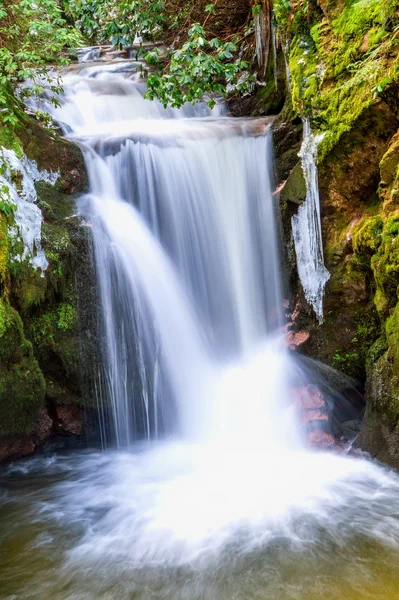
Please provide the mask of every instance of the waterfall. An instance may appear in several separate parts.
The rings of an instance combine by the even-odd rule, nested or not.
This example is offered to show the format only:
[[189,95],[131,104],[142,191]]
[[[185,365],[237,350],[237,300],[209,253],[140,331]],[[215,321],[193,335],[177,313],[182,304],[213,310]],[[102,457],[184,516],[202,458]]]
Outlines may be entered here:
[[[369,598],[394,597],[399,549],[399,477],[372,462],[334,452],[311,451],[302,440],[315,412],[325,422],[322,407],[334,393],[330,376],[320,385],[324,370],[315,371],[313,361],[292,357],[284,347],[279,253],[277,239],[277,212],[272,193],[272,143],[267,120],[226,119],[220,107],[210,112],[205,105],[165,111],[158,103],[145,101],[138,73],[142,66],[132,60],[105,64],[82,63],[63,76],[65,93],[60,108],[50,109],[67,134],[84,148],[91,191],[79,200],[79,211],[92,233],[101,320],[98,343],[102,350],[103,374],[97,383],[104,443],[112,448],[49,453],[13,467],[10,494],[0,494],[0,539],[5,549],[0,574],[6,596],[32,600],[46,598],[99,600],[105,598],[263,599],[356,598],[363,585]],[[309,165],[308,179],[317,198],[316,143],[306,126],[303,158]],[[393,587],[381,588],[380,573],[386,573]],[[21,476],[28,483],[15,495]]]
[[[251,414],[243,400],[256,375],[259,401],[261,392],[271,397],[262,410],[263,420],[248,421],[248,434],[261,427],[269,440],[295,440],[298,434],[289,426],[294,408],[284,405],[287,394],[283,373],[290,361],[280,346],[283,326],[279,255],[277,240],[276,209],[272,193],[272,144],[266,120],[242,121],[222,117],[220,107],[212,112],[204,105],[168,111],[143,99],[144,86],[137,77],[138,63],[126,61],[123,65],[91,66],[64,78],[65,98],[54,114],[66,130],[84,145],[92,192],[80,201],[81,214],[92,226],[94,248],[101,303],[104,368],[107,397],[100,401],[110,406],[112,442],[124,448],[140,437],[149,439],[167,435],[179,435],[191,439],[226,433],[229,419],[233,430]],[[261,355],[265,365],[274,364],[273,378],[261,366]]]
[[323,321],[323,298],[325,286],[330,277],[324,263],[320,211],[320,205],[318,185],[317,158],[317,148],[322,136],[313,136],[308,118],[303,120],[304,130],[303,141],[299,155],[301,159],[303,172],[306,184],[306,199],[299,209],[297,215],[292,216],[292,227],[296,253],[299,277],[307,300],[312,306],[319,321]]

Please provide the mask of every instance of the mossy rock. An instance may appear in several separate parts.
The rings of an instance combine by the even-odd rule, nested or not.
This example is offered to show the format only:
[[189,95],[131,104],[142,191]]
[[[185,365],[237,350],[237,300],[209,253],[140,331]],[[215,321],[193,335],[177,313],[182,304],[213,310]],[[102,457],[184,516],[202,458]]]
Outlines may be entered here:
[[257,92],[252,109],[252,116],[271,115],[275,115],[279,114],[283,107],[286,99],[286,94],[287,88],[285,62],[283,52],[278,52],[275,65],[271,55],[268,65],[267,71],[264,78],[264,85]]
[[[399,301],[391,316],[387,319],[385,329],[386,327],[386,339],[388,346],[388,351],[389,357],[392,363],[393,369],[394,374],[399,378]],[[399,408],[399,394],[398,396],[398,410]]]
[[389,216],[385,221],[381,236],[381,242],[377,251],[373,256],[371,260],[371,266],[377,286],[375,301],[377,308],[382,315],[387,316],[390,310],[396,303],[398,299],[399,271],[399,213]]
[[385,326],[385,333],[375,343],[371,348],[367,359],[368,371],[368,377],[366,391],[367,409],[364,428],[357,444],[375,457],[398,468],[399,464],[399,302],[392,314],[387,320]]
[[5,300],[0,300],[0,435],[9,436],[27,433],[32,429],[44,402],[45,392],[45,381],[38,363],[33,354],[32,345],[25,339],[22,322],[17,312]]
[[63,383],[64,387],[70,387],[75,393],[79,393],[79,373],[80,369],[79,358],[79,343],[77,325],[77,313],[76,308],[70,301],[51,306],[45,313],[37,315],[30,323],[30,332],[40,363],[46,365],[46,374],[53,380]]
[[7,225],[8,225],[6,216],[0,212],[0,292],[5,285],[8,277],[9,264],[10,254],[10,245],[9,240],[7,234]]
[[[337,144],[345,133],[351,132],[354,124],[364,113],[382,98],[386,100],[390,98],[389,88],[395,87],[399,77],[399,67],[397,62],[398,40],[393,33],[397,16],[397,5],[390,0],[357,0],[349,3],[334,1],[320,4],[324,13],[324,19],[316,11],[308,14],[308,24],[303,20],[298,23],[299,29],[295,29],[295,20],[288,28],[291,39],[289,58],[293,108],[297,115],[312,115],[314,123],[319,130],[326,133],[319,150],[321,159],[327,155]],[[300,13],[300,4],[293,12]]]
[[392,139],[390,143],[389,147],[387,151],[382,158],[380,163],[381,187],[388,187],[394,182],[398,181],[399,177],[399,130]]
[[398,300],[399,272],[399,212],[387,213],[381,211],[376,215],[365,215],[359,222],[353,232],[353,249],[358,265],[373,276],[375,291],[374,301],[381,318],[385,319],[396,304]]
[[298,162],[290,174],[280,194],[280,199],[282,203],[291,202],[299,205],[305,200],[306,196],[306,184],[303,173],[302,167],[300,162]]
[[41,126],[31,118],[24,116],[24,123],[17,129],[16,133],[27,156],[36,161],[39,168],[61,173],[58,182],[58,189],[67,194],[74,194],[83,192],[88,189],[88,183],[87,174],[82,153],[79,147],[75,144],[58,135],[52,131]]
[[46,222],[55,222],[69,218],[73,215],[75,208],[75,197],[60,190],[57,182],[53,185],[43,181],[39,181],[35,185],[37,193],[37,204],[42,211],[44,218]]

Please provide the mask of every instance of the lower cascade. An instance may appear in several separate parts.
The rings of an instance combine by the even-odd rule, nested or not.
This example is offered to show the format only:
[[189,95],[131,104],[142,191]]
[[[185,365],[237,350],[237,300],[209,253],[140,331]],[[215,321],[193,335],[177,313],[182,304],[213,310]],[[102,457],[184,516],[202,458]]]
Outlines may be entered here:
[[[1,598],[81,600],[103,599],[240,600],[397,599],[397,562],[399,555],[399,477],[365,458],[308,449],[300,409],[311,405],[318,373],[286,349],[276,197],[273,193],[273,151],[270,119],[229,119],[219,105],[211,111],[203,104],[174,111],[143,99],[144,87],[139,78],[140,63],[127,60],[98,65],[87,55],[80,67],[65,75],[61,108],[50,109],[65,133],[83,147],[90,180],[90,192],[79,200],[79,215],[91,229],[101,322],[98,335],[103,366],[96,385],[104,451],[76,451],[36,457],[9,467],[1,473],[0,480],[14,483],[3,496],[0,486]],[[328,276],[320,258],[314,305],[320,315],[322,291]],[[11,507],[19,521],[10,519]]]

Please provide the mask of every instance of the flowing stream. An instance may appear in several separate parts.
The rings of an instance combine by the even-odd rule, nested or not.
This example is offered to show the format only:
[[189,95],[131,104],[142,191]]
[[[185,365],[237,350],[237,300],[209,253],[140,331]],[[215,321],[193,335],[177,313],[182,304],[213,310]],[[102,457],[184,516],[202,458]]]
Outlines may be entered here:
[[238,600],[399,599],[399,477],[369,460],[307,449],[300,421],[298,398],[311,397],[310,372],[285,349],[277,218],[273,188],[272,139],[268,120],[229,120],[220,106],[210,112],[205,105],[170,111],[144,100],[138,62],[120,60],[106,65],[89,61],[64,76],[65,97],[54,114],[66,133],[83,145],[92,189],[79,203],[80,216],[91,226],[102,322],[99,333],[104,369],[99,405],[104,415],[104,450],[50,452],[13,465],[0,472],[0,598],[6,600],[97,600],[101,599]]

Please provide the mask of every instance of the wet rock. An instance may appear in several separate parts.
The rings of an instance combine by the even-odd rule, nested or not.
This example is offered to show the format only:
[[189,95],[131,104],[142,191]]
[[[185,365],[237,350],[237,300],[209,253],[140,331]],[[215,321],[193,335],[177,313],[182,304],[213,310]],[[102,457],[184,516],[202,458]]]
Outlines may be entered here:
[[344,440],[348,441],[352,441],[358,436],[362,429],[362,422],[358,420],[353,420],[345,422],[341,426],[342,436]]
[[[95,326],[95,309],[93,319],[87,319],[78,324],[78,296],[82,305],[82,314],[87,315],[86,303],[94,300],[90,294],[91,268],[89,231],[81,226],[76,216],[76,194],[87,191],[87,175],[81,151],[76,145],[43,128],[33,120],[26,118],[25,127],[17,130],[19,148],[42,169],[59,173],[56,185],[40,181],[37,185],[37,204],[43,213],[42,244],[49,264],[43,276],[26,261],[15,263],[11,270],[8,254],[2,254],[3,248],[8,248],[7,229],[2,228],[2,218],[0,213],[0,454],[4,458],[24,456],[32,452],[53,434],[80,434],[83,426],[81,404],[91,400],[87,388],[83,395],[81,383],[81,359],[93,364],[82,340],[88,338],[87,329]],[[48,414],[48,401],[54,381],[59,387],[60,415]],[[74,409],[66,409],[65,398],[74,396]],[[91,367],[83,368],[87,381]],[[80,287],[84,292],[80,298]]]
[[309,338],[309,332],[301,330],[302,331],[288,331],[286,335],[286,340],[288,348],[294,350],[306,342]]
[[0,437],[0,463],[10,460],[15,460],[33,454],[35,450],[52,436],[53,432],[53,421],[49,416],[46,409],[43,407],[40,412],[31,432],[24,435]]
[[64,435],[79,436],[83,433],[85,424],[85,413],[83,408],[76,403],[65,403],[67,404],[59,403],[55,406],[55,432]]
[[[367,410],[363,429],[355,445],[366,451],[372,456],[399,469],[399,430],[398,426],[399,420],[399,303],[393,313],[387,320],[385,327],[386,331],[386,346],[382,347],[383,354],[374,362],[370,361],[366,388]],[[383,347],[389,348],[384,352]]]
[[58,183],[59,188],[63,193],[73,195],[88,190],[88,181],[86,169],[82,153],[80,149],[77,145],[42,127],[33,120],[29,120],[24,128],[18,131],[18,136],[22,143],[23,148],[27,156],[36,161],[39,168],[60,173],[60,179]]
[[314,430],[308,434],[307,439],[307,444],[309,448],[314,449],[326,451],[343,452],[345,451],[345,446],[334,438],[332,434],[326,431],[318,430]]
[[306,196],[306,185],[302,169],[301,164],[302,163],[298,162],[290,174],[283,186],[280,193],[280,199],[282,203],[291,202],[295,204],[299,205],[305,200]]

